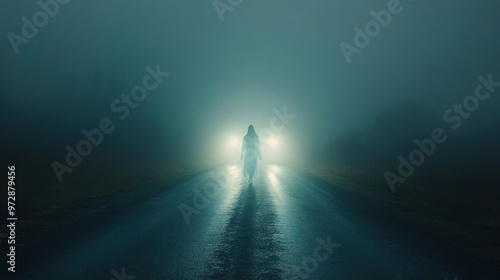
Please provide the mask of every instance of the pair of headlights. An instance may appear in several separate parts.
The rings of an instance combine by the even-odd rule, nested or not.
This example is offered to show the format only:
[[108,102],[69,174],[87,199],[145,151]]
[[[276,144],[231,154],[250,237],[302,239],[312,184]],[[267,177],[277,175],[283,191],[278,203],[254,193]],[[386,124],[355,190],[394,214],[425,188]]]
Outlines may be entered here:
[[[277,147],[279,143],[279,141],[275,138],[273,137],[269,139],[261,139],[261,146]],[[228,142],[230,147],[235,148],[241,147],[242,142],[242,138],[240,139],[235,137],[231,137]]]

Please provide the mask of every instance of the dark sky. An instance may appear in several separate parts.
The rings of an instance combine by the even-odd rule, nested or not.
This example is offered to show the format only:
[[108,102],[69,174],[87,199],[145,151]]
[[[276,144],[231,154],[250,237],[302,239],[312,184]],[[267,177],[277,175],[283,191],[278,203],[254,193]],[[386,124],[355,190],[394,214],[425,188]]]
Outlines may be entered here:
[[[49,170],[51,161],[64,161],[66,145],[74,146],[83,138],[81,130],[97,128],[101,118],[110,118],[117,127],[95,151],[111,159],[139,157],[170,161],[213,161],[217,153],[229,153],[223,148],[229,137],[241,137],[249,124],[254,124],[258,132],[269,126],[275,108],[297,115],[278,137],[283,144],[282,155],[321,155],[325,145],[340,135],[352,132],[369,135],[385,132],[384,139],[403,130],[412,138],[401,146],[412,145],[412,139],[429,135],[433,127],[446,126],[442,118],[443,112],[473,93],[478,83],[477,77],[492,74],[494,80],[500,80],[500,36],[500,4],[495,0],[473,1],[400,1],[401,13],[391,15],[391,21],[348,63],[339,46],[343,41],[354,46],[355,26],[362,28],[374,18],[369,11],[387,9],[389,0],[326,1],[268,0],[244,1],[220,19],[211,1],[128,0],[82,1],[73,0],[59,8],[26,44],[20,44],[17,55],[9,39],[10,31],[22,37],[23,16],[33,23],[33,15],[42,9],[36,1],[1,1],[0,6],[0,33],[4,36],[0,43],[0,88],[2,147],[10,160],[26,157],[38,161]],[[482,103],[458,135],[472,146],[479,139],[497,139],[500,96],[493,96]],[[122,121],[109,107],[112,102],[141,83],[148,65],[155,68],[158,64],[169,76],[154,90]],[[392,158],[410,150],[389,150]]]

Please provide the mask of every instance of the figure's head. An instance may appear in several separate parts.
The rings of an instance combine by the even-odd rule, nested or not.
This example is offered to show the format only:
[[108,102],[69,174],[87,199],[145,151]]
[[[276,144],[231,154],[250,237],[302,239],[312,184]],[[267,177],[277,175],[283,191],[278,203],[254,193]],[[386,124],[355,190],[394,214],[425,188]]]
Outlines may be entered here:
[[256,135],[255,129],[254,129],[253,125],[249,125],[247,133],[247,135]]

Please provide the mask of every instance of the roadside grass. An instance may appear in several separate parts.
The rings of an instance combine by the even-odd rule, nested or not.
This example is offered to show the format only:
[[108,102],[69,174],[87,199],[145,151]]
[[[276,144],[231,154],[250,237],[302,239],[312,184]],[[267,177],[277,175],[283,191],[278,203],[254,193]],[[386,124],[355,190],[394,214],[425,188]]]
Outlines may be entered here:
[[141,163],[122,163],[118,165],[108,165],[88,164],[75,171],[76,174],[71,174],[61,183],[56,182],[38,177],[36,184],[40,187],[25,189],[19,188],[18,196],[22,202],[22,217],[19,221],[19,228],[35,229],[52,221],[56,223],[62,217],[70,216],[81,210],[98,205],[102,205],[118,195],[129,193],[138,197],[178,184],[183,180],[208,168],[208,166],[166,165],[155,163],[151,164]]
[[[452,195],[444,198],[443,193],[428,191],[432,188],[420,188],[419,184],[409,181],[407,183],[398,185],[396,192],[392,193],[384,179],[380,173],[326,164],[297,168],[301,171],[330,183],[332,187],[338,188],[349,193],[357,195],[369,200],[377,205],[386,209],[398,217],[412,224],[421,230],[435,237],[446,245],[464,252],[481,261],[493,264],[500,264],[500,219],[499,214],[487,206],[491,203],[467,203]],[[499,198],[489,197],[494,200]]]

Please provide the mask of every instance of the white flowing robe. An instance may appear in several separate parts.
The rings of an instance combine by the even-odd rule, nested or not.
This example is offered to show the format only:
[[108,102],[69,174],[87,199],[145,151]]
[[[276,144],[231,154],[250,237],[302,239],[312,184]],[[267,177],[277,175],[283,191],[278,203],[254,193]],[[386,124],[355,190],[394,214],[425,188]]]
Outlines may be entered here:
[[249,135],[246,135],[243,140],[242,151],[242,155],[244,159],[243,172],[244,177],[248,179],[252,178],[256,175],[257,171],[257,160],[260,155],[260,146],[259,139],[257,135],[253,136]]

